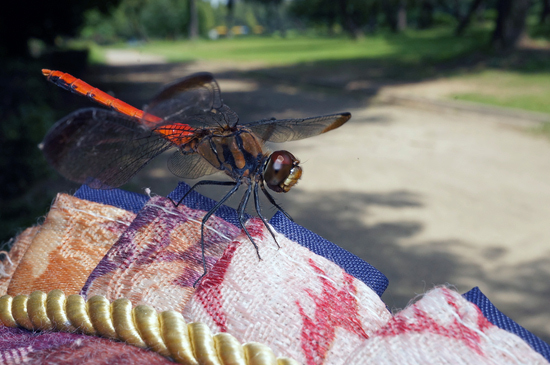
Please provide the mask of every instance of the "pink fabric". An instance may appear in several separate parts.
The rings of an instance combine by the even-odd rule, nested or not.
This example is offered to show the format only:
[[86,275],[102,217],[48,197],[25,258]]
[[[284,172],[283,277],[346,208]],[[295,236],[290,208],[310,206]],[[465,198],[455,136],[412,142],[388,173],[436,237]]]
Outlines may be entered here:
[[459,365],[482,364],[506,365],[517,364],[548,364],[546,360],[519,337],[495,326],[486,319],[478,308],[454,291],[441,286],[429,292],[417,302],[398,313],[372,336],[350,353],[344,363],[352,365],[370,363],[383,365],[388,364],[455,364]]
[[291,357],[302,363],[321,364],[340,364],[345,356],[387,322],[392,317],[377,294],[362,282],[349,275],[331,261],[313,254],[307,249],[281,235],[276,235],[279,249],[259,219],[251,219],[247,227],[258,245],[262,260],[258,259],[257,253],[246,235],[242,234],[227,248],[224,254],[204,280],[182,313],[187,320],[207,323],[214,331],[229,332],[242,342],[253,341],[262,342],[269,346],[278,354]]

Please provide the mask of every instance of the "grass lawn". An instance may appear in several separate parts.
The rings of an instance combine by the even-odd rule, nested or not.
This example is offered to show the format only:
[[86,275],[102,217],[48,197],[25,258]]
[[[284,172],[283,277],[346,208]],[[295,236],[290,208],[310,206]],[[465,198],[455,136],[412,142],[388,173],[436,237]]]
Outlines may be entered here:
[[535,72],[531,73],[514,70],[496,70],[492,69],[478,73],[460,76],[461,80],[469,83],[474,91],[454,94],[451,96],[456,99],[484,103],[498,106],[516,108],[539,112],[550,113],[550,71]]
[[[309,37],[297,36],[285,38],[250,36],[230,39],[186,41],[153,41],[137,45],[119,44],[107,48],[126,48],[164,56],[170,62],[202,60],[261,61],[271,65],[287,65],[308,62],[367,59],[390,60],[415,64],[428,61],[444,61],[482,47],[488,38],[488,31],[477,31],[460,38],[454,37],[450,29],[433,29],[424,31],[409,31],[398,35],[390,34],[367,36],[355,41],[346,37]],[[94,54],[97,60],[102,58],[99,54]]]

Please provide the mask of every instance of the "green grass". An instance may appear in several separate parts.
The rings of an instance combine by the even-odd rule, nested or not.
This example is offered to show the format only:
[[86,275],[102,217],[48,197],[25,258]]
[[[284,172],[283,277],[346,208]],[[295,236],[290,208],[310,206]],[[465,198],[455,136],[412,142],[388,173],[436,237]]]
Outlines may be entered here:
[[479,73],[462,76],[461,79],[469,84],[473,92],[458,93],[451,96],[455,99],[483,103],[498,106],[516,108],[537,112],[550,113],[550,72],[546,71],[529,73],[509,70],[489,70]]
[[106,61],[105,52],[105,48],[95,43],[90,41],[75,40],[71,40],[67,43],[66,47],[70,49],[77,50],[87,49],[89,51],[88,58],[88,62],[91,64],[104,64]]
[[425,31],[411,31],[398,35],[380,35],[368,36],[358,40],[341,37],[330,38],[324,37],[315,38],[298,36],[290,38],[262,37],[251,36],[230,39],[189,41],[152,41],[135,47],[125,44],[117,45],[113,48],[129,48],[138,50],[142,52],[163,55],[169,62],[177,62],[197,60],[261,61],[271,65],[287,65],[310,62],[341,60],[374,59],[383,60],[398,60],[402,62],[416,64],[430,60],[440,61],[452,58],[481,46],[486,40],[487,32],[477,32],[461,38],[454,37],[451,31],[446,29],[436,29]]
[[101,47],[94,43],[89,43],[88,46],[89,52],[90,50],[89,57],[89,62],[92,64],[104,64],[106,61],[105,52],[104,48]]

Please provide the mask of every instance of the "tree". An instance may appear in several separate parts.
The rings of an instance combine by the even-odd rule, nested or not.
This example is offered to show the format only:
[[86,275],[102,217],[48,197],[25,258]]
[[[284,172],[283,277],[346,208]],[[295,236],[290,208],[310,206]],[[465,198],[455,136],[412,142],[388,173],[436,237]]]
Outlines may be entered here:
[[406,8],[407,4],[407,0],[389,0],[387,1],[383,1],[384,13],[385,13],[386,21],[390,27],[391,30],[395,32],[400,32],[406,29],[407,25],[407,10]]
[[485,0],[473,0],[470,4],[467,14],[463,17],[461,18],[458,26],[455,31],[456,36],[457,35],[462,35],[469,24],[473,15],[480,7],[484,1]]
[[546,23],[550,18],[550,0],[542,0],[543,4],[540,15],[539,20],[539,25],[542,25]]
[[420,6],[418,20],[418,28],[423,29],[427,29],[433,26],[434,21],[433,17],[435,9],[435,5],[433,0],[423,0],[420,2]]
[[296,16],[304,19],[311,24],[326,26],[330,32],[336,23],[341,26],[344,31],[354,38],[361,36],[368,24],[371,29],[377,28],[372,23],[377,20],[372,16],[378,14],[378,1],[376,0],[294,0],[290,8],[291,12]]
[[226,5],[227,9],[226,24],[228,32],[228,36],[232,37],[232,28],[234,24],[235,4],[235,0],[228,0]]
[[338,17],[339,9],[337,1],[329,0],[294,0],[290,8],[291,13],[297,17],[304,20],[311,25],[322,25],[327,27],[330,33],[336,23],[338,25]]
[[281,16],[281,5],[283,4],[283,0],[244,0],[248,2],[261,4],[266,7],[268,24],[267,25],[268,30],[272,33],[278,29],[282,37],[286,35],[286,28],[284,24],[283,20]]
[[340,8],[340,12],[341,22],[344,30],[354,38],[358,38],[362,36],[362,31],[354,18],[354,12],[353,1],[347,0],[339,0]]
[[45,1],[17,0],[9,3],[0,14],[0,46],[7,55],[26,56],[28,52],[27,41],[32,38],[40,39],[49,45],[53,45],[56,38],[60,35],[70,36],[75,35],[78,28],[82,23],[84,13],[87,9],[96,8],[105,13],[111,6],[115,6],[120,0],[85,0],[81,1],[67,0],[59,0],[54,3]]
[[196,1],[197,0],[189,0],[189,17],[190,15],[189,22],[189,39],[194,40],[198,38],[199,31],[198,12]]
[[492,45],[496,50],[505,51],[510,50],[516,47],[525,35],[527,14],[532,3],[531,0],[499,0],[497,3],[497,10],[498,14],[495,29],[492,36]]
[[407,27],[407,19],[406,0],[401,0],[398,2],[397,11],[397,29],[399,32],[404,31]]

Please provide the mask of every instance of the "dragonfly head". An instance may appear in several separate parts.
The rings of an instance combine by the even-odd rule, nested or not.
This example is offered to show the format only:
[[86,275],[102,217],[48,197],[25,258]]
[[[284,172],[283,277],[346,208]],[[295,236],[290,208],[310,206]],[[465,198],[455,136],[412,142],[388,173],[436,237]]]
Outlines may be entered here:
[[302,174],[302,170],[299,165],[300,161],[293,156],[289,151],[274,151],[267,159],[263,172],[263,177],[264,181],[270,189],[276,192],[288,192],[292,186],[296,185]]

